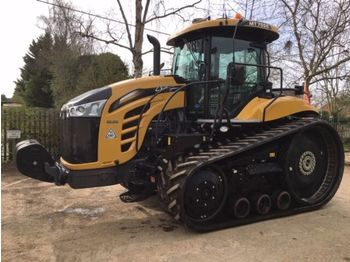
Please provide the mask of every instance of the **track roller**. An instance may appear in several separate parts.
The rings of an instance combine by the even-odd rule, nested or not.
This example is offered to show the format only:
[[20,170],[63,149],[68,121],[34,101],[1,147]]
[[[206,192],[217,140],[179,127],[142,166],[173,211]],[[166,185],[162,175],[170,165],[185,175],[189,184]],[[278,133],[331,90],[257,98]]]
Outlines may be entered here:
[[[268,219],[292,215],[317,209],[326,204],[334,195],[338,188],[342,178],[344,162],[344,153],[340,138],[335,130],[327,123],[318,119],[302,118],[283,123],[271,124],[269,129],[258,130],[256,134],[246,136],[244,140],[240,136],[222,145],[210,143],[205,149],[194,150],[183,155],[182,159],[163,161],[158,182],[158,193],[167,211],[175,220],[184,222],[189,228],[200,231],[209,231],[256,222]],[[270,161],[278,161],[281,171],[263,176],[251,175],[242,168],[249,159],[248,155],[266,153],[268,148],[274,148],[279,145],[276,150],[278,157]],[[239,173],[235,172],[236,164],[242,169]],[[231,149],[228,152],[220,149]]]
[[282,191],[280,192],[275,192],[273,195],[273,199],[275,207],[280,210],[286,210],[290,207],[291,201],[291,195],[286,191]]
[[270,196],[267,194],[262,194],[262,195],[255,197],[255,209],[257,213],[261,215],[265,215],[270,211],[272,206],[272,202]]
[[239,198],[233,202],[233,213],[235,217],[240,219],[248,216],[250,212],[250,201],[245,197],[241,197]]

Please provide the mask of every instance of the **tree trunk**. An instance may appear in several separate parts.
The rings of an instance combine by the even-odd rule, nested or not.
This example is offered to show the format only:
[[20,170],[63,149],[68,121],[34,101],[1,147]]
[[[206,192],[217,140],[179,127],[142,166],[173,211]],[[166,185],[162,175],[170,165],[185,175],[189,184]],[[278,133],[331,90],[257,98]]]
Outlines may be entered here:
[[143,42],[144,24],[142,21],[142,13],[143,9],[142,4],[142,0],[137,0],[135,1],[136,9],[136,14],[135,33],[135,37],[133,55],[134,75],[134,77],[141,77],[142,75],[143,68],[142,49]]
[[136,51],[136,49],[133,54],[133,58],[134,72],[134,77],[140,77],[142,76],[143,68],[143,61],[141,53],[141,49],[140,51]]
[[304,100],[309,104],[311,104],[311,94],[309,88],[311,80],[311,78],[310,80],[307,76],[305,79],[304,86]]

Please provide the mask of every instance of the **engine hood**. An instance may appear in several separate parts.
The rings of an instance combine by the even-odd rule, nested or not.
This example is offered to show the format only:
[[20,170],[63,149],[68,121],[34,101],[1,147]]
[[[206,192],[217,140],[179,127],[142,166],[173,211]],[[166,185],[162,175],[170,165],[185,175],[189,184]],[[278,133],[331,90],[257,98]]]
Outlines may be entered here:
[[145,89],[164,88],[178,86],[185,84],[174,77],[175,76],[149,76],[140,78],[130,79],[114,83],[109,85],[112,91],[112,95],[111,98],[114,99],[121,97],[134,90],[141,89]]

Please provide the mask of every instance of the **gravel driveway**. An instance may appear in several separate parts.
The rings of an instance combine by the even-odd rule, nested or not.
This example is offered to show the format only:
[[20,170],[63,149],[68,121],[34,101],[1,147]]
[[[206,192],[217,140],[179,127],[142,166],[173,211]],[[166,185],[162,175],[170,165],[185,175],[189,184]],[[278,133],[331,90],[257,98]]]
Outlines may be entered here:
[[121,186],[74,190],[68,186],[58,187],[24,177],[12,168],[7,167],[2,170],[2,260],[7,261],[206,261],[350,261],[350,167],[346,168],[340,189],[332,201],[324,208],[314,212],[203,234],[193,232],[174,222],[170,217],[159,210],[157,200],[152,198],[141,203],[123,204],[117,196],[124,190]]

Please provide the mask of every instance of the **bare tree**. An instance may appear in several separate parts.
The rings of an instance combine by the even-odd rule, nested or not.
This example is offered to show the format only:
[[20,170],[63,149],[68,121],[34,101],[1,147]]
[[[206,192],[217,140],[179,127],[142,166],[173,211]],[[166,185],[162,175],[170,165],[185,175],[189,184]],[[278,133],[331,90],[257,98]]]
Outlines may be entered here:
[[[63,0],[55,0],[50,3],[49,15],[39,17],[40,26],[45,32],[50,34],[53,40],[53,47],[47,58],[50,63],[49,69],[52,75],[52,79],[50,83],[50,87],[56,106],[61,106],[63,102],[70,98],[79,91],[78,86],[78,75],[82,75],[79,70],[78,66],[83,66],[88,69],[88,63],[89,55],[94,54],[94,46],[93,39],[85,38],[80,34],[83,27],[86,33],[93,31],[93,24],[89,17],[84,17],[80,14],[74,11],[73,6]],[[83,61],[87,62],[83,65]]]
[[54,0],[51,4],[48,17],[43,15],[39,17],[40,27],[51,35],[55,42],[55,49],[66,48],[75,51],[79,55],[92,53],[94,48],[93,43],[93,39],[84,38],[81,34],[81,29],[83,28],[85,34],[89,34],[93,29],[93,21],[90,19],[84,19],[83,15],[80,15],[76,12],[74,10],[71,4],[62,0]]
[[[346,63],[344,63],[331,70],[326,70],[316,77],[315,84],[317,82],[316,89],[322,93],[322,96],[325,96],[326,104],[328,108],[330,114],[336,119],[339,114],[345,108],[340,98],[347,94],[350,90],[347,83],[350,79],[350,69]],[[333,63],[337,63],[341,58],[341,52],[340,54],[336,47],[335,49],[331,50],[330,55],[323,63],[320,67],[321,70],[327,67],[328,64]],[[322,106],[326,105],[322,100]],[[331,60],[330,62],[327,60]]]
[[[130,15],[125,5],[121,4],[121,0],[117,0],[118,8],[124,23],[125,31],[118,31],[113,28],[110,23],[107,26],[106,35],[102,36],[95,33],[83,33],[84,36],[104,42],[108,44],[112,44],[125,49],[131,52],[134,69],[134,76],[139,78],[142,74],[143,66],[143,61],[142,56],[150,51],[143,52],[142,47],[143,47],[145,27],[146,25],[170,16],[177,16],[184,20],[184,17],[180,14],[183,10],[196,7],[202,0],[198,0],[192,3],[176,8],[166,8],[164,0],[158,0],[154,2],[150,0],[134,0],[135,10],[134,25],[130,20]],[[126,37],[128,43],[125,43],[121,40]]]
[[350,60],[349,41],[350,15],[350,1],[346,0],[334,0],[330,1],[316,0],[295,0],[293,1],[281,0],[283,9],[287,24],[291,30],[291,34],[294,38],[289,40],[292,46],[295,42],[296,47],[292,49],[289,61],[299,63],[303,70],[303,77],[308,100],[310,101],[309,86],[319,81],[324,80],[324,76],[328,74],[331,70],[335,69]]

